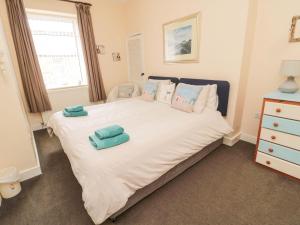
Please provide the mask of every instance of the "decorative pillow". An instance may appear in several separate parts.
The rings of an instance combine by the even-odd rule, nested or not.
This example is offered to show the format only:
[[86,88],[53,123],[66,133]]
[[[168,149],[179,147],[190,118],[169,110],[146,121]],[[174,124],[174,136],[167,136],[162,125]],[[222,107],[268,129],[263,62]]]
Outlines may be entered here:
[[163,80],[149,79],[149,81],[153,82],[158,84],[158,88],[157,93],[161,92],[160,91],[160,86],[164,84],[170,84],[171,82],[171,80],[167,79],[169,80]]
[[159,83],[155,82],[147,81],[144,86],[142,97],[144,100],[149,101],[153,101],[157,92],[158,86]]
[[203,86],[192,85],[181,83],[177,86],[175,94],[172,101],[172,107],[186,112],[191,112],[193,111],[193,107],[197,99],[199,94],[203,88]]
[[210,88],[207,101],[206,107],[210,109],[217,110],[218,106],[218,99],[217,90],[217,86],[215,83],[214,85],[210,85]]
[[134,86],[132,85],[121,85],[120,87],[119,85],[118,92],[118,97],[121,98],[131,98],[134,91]]
[[156,96],[157,101],[168,104],[170,105],[171,103],[173,94],[175,90],[175,84],[173,83],[169,84],[160,84],[160,87],[158,92],[157,93],[157,98]]
[[194,106],[194,107],[193,111],[197,113],[201,113],[204,109],[205,108],[207,103],[208,97],[210,90],[210,85],[204,85],[202,90],[199,95]]

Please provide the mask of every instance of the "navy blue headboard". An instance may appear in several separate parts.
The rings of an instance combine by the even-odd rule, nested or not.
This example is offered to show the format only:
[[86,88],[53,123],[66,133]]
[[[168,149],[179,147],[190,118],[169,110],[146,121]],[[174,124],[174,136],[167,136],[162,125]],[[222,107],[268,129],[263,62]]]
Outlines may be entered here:
[[217,93],[219,98],[218,111],[220,111],[223,116],[227,116],[227,112],[229,96],[230,85],[228,81],[214,80],[193,79],[187,78],[181,78],[178,83],[182,83],[194,85],[208,85],[217,84]]
[[148,79],[163,80],[171,80],[171,82],[176,84],[176,86],[179,82],[179,78],[175,77],[169,77],[159,76],[151,75],[153,76],[149,76]]

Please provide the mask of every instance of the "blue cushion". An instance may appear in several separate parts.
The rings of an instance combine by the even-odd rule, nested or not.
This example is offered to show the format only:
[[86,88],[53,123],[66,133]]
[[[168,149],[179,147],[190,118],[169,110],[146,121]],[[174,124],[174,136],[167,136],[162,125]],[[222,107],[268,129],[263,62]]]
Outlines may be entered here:
[[193,106],[195,103],[199,95],[203,88],[203,86],[192,85],[180,83],[177,87],[175,93],[172,103],[172,106],[175,108],[182,110],[182,111],[191,112],[193,111]]
[[159,83],[148,81],[147,81],[144,86],[142,97],[145,100],[149,101],[153,101],[155,97],[156,93],[157,92]]

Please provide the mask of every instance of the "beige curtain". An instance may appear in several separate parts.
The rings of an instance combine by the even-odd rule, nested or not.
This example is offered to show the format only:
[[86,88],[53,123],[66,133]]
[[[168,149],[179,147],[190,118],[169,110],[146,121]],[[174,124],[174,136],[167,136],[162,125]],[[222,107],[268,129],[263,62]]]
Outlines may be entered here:
[[22,0],[6,0],[6,2],[9,20],[13,38],[17,55],[20,72],[24,90],[25,94],[28,104],[30,112],[34,113],[39,112],[43,112],[49,110],[51,110],[51,106],[43,80],[39,64],[34,45],[25,10]]
[[90,6],[85,4],[76,3],[78,23],[82,42],[85,61],[87,69],[89,92],[90,101],[93,102],[104,100],[106,99],[105,89],[103,84],[101,71],[96,50],[96,46],[94,33],[92,25],[92,21],[90,11]]

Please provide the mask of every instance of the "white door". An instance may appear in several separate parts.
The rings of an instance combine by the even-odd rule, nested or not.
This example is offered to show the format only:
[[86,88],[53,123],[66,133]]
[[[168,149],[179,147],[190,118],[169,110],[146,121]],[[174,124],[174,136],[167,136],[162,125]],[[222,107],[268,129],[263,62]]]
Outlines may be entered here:
[[138,34],[131,36],[128,40],[127,50],[128,50],[129,80],[129,81],[133,82],[142,83],[144,79],[144,63],[143,42],[143,38],[142,34]]

